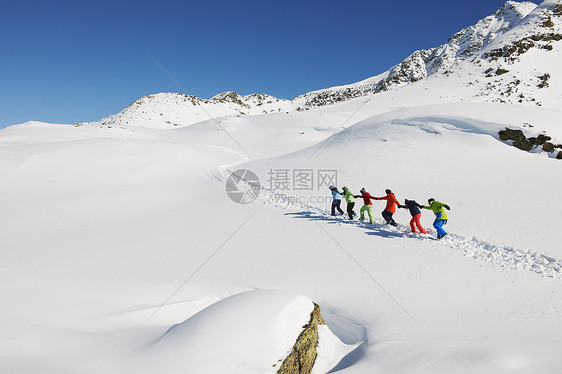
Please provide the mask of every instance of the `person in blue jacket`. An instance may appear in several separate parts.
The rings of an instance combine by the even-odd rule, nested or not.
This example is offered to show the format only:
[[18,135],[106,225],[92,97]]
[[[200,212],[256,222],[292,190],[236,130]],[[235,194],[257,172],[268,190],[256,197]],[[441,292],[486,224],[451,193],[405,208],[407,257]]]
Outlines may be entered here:
[[337,209],[341,216],[342,214],[343,216],[344,212],[340,207],[341,203],[341,194],[335,186],[330,186],[329,189],[331,190],[333,199],[332,204],[331,211],[331,215],[335,217],[335,210]]

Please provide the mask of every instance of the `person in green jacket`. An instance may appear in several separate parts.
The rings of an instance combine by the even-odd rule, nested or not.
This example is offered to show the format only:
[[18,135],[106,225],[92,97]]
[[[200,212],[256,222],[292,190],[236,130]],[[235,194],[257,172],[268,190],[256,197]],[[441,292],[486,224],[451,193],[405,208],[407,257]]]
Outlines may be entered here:
[[347,207],[347,211],[350,220],[353,220],[355,213],[353,209],[355,204],[354,197],[353,193],[345,186],[343,187],[342,188],[344,197],[346,201]]
[[447,223],[448,218],[444,208],[450,211],[450,207],[446,204],[438,201],[432,198],[428,199],[429,206],[422,206],[423,210],[424,209],[432,210],[435,214],[436,218],[433,224],[434,228],[437,230],[438,238],[439,239],[443,238],[447,233],[442,226]]

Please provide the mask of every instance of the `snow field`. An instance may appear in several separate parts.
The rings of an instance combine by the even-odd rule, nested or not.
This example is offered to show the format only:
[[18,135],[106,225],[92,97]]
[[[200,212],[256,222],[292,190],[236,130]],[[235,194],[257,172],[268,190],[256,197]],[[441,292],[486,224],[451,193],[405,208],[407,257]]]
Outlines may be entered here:
[[[506,127],[522,129],[527,137],[547,133],[555,144],[562,143],[560,120],[560,43],[554,43],[551,51],[533,48],[513,63],[480,59],[456,60],[449,70],[383,92],[303,112],[291,111],[295,103],[268,103],[269,97],[243,96],[251,115],[273,110],[274,114],[242,116],[239,103],[225,102],[196,107],[177,94],[158,94],[101,122],[71,126],[32,122],[0,130],[0,235],[2,239],[0,266],[0,372],[13,373],[185,373],[272,373],[308,319],[313,301],[319,304],[328,326],[320,326],[319,356],[313,373],[555,373],[561,367],[562,323],[560,222],[562,162],[539,150],[525,153],[498,139],[498,131]],[[377,197],[390,187],[400,201],[411,198],[424,205],[430,196],[451,206],[444,240],[409,233],[409,212],[400,209],[395,215],[398,229],[381,224],[382,202],[374,201],[374,225],[328,216],[331,197],[327,188],[310,191],[277,191],[268,186],[268,172],[274,169],[337,170],[337,186],[347,185],[356,194],[362,186]],[[238,205],[229,200],[223,185],[229,171],[243,168],[256,172],[262,182],[260,197],[251,205]],[[539,30],[543,8],[560,2],[547,0],[520,25],[489,44],[481,53]],[[507,24],[479,22],[460,46],[467,47]],[[537,89],[540,76],[550,73],[549,88]],[[423,210],[422,223],[428,228],[433,220],[432,212]],[[486,77],[485,70],[507,68],[507,74]],[[387,76],[388,72],[347,87],[351,89]],[[508,3],[525,13],[535,5]],[[506,92],[516,79],[520,80],[511,96]],[[554,31],[559,30],[560,20],[556,17]],[[510,12],[504,22],[516,20]],[[356,213],[363,203],[356,198]],[[280,193],[300,199],[293,202]]]

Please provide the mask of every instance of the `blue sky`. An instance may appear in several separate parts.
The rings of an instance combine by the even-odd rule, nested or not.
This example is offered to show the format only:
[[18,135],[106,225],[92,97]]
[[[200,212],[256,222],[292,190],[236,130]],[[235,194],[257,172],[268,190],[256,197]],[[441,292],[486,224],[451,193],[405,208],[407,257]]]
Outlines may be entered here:
[[441,45],[456,32],[495,12],[505,1],[477,0],[462,2],[433,0],[373,1],[237,1],[118,1],[56,1],[0,1],[0,127],[32,120],[57,123],[72,123],[97,120],[116,113],[140,97],[151,93],[183,91],[155,64],[155,59],[170,72],[185,89],[184,93],[209,98],[218,93],[231,90],[244,94],[263,93],[289,99],[309,91],[358,81],[383,72],[416,50]]

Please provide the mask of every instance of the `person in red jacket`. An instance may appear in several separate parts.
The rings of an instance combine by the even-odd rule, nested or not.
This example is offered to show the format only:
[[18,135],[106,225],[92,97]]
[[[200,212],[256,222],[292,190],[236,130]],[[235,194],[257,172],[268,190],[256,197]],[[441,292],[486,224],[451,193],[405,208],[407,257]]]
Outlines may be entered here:
[[385,210],[381,213],[383,217],[387,223],[393,226],[398,226],[392,217],[396,210],[396,205],[400,205],[395,196],[390,189],[386,189],[385,191],[387,195],[383,197],[375,197],[375,200],[386,200],[387,202]]
[[361,195],[356,195],[353,197],[357,198],[361,197],[364,201],[364,205],[361,207],[360,212],[360,220],[364,220],[364,212],[367,211],[371,225],[374,221],[372,213],[372,209],[373,205],[372,204],[371,199],[377,199],[371,195],[367,192],[366,192],[365,188],[360,189]]

